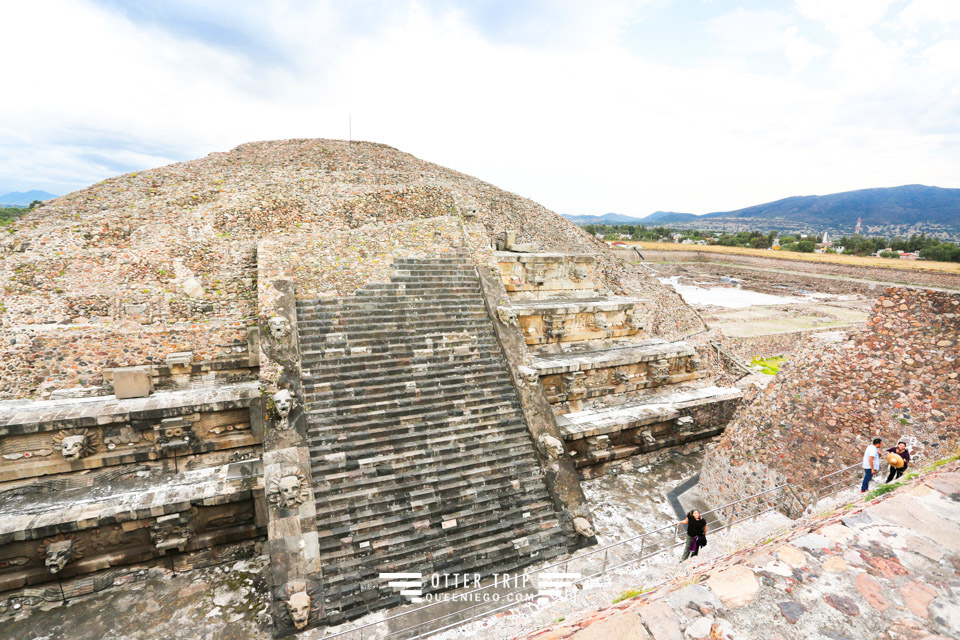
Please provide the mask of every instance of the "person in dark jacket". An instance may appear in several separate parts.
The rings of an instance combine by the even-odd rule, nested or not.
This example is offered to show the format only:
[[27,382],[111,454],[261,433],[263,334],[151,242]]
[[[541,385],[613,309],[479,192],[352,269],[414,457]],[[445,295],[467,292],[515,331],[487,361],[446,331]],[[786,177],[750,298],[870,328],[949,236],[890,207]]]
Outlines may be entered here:
[[901,441],[897,443],[897,445],[887,450],[887,452],[895,454],[903,460],[903,464],[901,467],[897,468],[892,465],[890,467],[886,483],[890,483],[895,478],[899,479],[907,469],[910,459],[910,454],[905,443]]
[[677,525],[687,524],[687,536],[684,552],[681,558],[681,562],[685,561],[688,557],[698,555],[699,549],[705,541],[706,531],[706,521],[701,516],[699,511],[695,509],[687,513],[686,518]]

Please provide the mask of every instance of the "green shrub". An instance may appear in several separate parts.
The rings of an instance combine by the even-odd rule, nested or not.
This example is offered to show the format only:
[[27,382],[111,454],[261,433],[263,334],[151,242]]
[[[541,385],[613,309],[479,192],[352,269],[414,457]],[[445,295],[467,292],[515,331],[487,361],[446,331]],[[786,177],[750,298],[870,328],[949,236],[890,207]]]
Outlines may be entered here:
[[628,590],[619,595],[616,599],[613,600],[612,604],[616,604],[623,601],[635,598],[639,596],[652,590],[652,588],[644,588],[642,587],[638,590],[633,590],[635,589]]

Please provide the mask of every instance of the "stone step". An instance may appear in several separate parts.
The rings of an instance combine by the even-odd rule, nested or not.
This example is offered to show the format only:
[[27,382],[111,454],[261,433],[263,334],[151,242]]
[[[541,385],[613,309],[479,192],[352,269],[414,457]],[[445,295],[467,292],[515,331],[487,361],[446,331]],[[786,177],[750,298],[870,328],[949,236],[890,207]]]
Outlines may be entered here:
[[530,442],[530,436],[525,425],[519,418],[505,420],[497,415],[480,421],[472,420],[454,426],[444,425],[431,429],[416,428],[388,435],[358,432],[355,439],[346,445],[341,441],[328,445],[311,446],[312,466],[321,476],[324,482],[332,482],[342,476],[355,476],[362,466],[361,460],[373,464],[377,461],[397,458],[406,467],[410,458],[423,453],[424,448],[441,451],[445,455],[447,449],[459,448],[459,444],[469,442],[480,447],[479,443],[488,448],[493,443],[521,444]]
[[408,439],[426,436],[430,437],[439,432],[468,435],[471,424],[479,431],[483,426],[487,429],[496,428],[511,431],[523,425],[521,413],[512,409],[504,409],[502,405],[494,403],[481,407],[473,407],[469,413],[451,416],[449,412],[437,411],[416,416],[417,420],[377,421],[373,427],[359,427],[351,430],[351,439],[347,440],[341,428],[343,422],[335,419],[316,417],[308,422],[307,438],[310,449],[320,455],[325,451],[341,452],[347,441],[353,447],[366,447],[375,446],[395,438],[398,445]]
[[472,310],[483,307],[482,301],[475,299],[476,292],[466,292],[462,294],[458,293],[429,295],[415,294],[400,294],[393,296],[386,295],[360,300],[354,300],[345,306],[316,309],[304,309],[298,311],[298,321],[311,320],[334,320],[342,315],[349,318],[361,317],[366,313],[373,311],[386,311],[398,316],[402,316],[421,311],[436,314],[460,310]]
[[[390,278],[390,283],[400,282],[411,282],[427,284],[433,282],[444,284],[449,283],[470,282],[476,284],[480,280],[473,271],[463,271],[455,269],[395,269]],[[358,292],[369,291],[369,284],[362,287]],[[388,283],[378,282],[370,284],[375,285]]]
[[[445,330],[425,332],[385,328],[369,331],[359,331],[349,328],[336,332],[331,332],[321,335],[308,336],[300,341],[301,356],[309,355],[315,347],[327,348],[331,347],[352,349],[372,347],[381,347],[384,352],[404,346],[409,350],[440,346],[461,346],[465,344],[476,344],[495,342],[494,335],[487,327],[477,324],[471,333],[462,323],[459,330]],[[414,342],[418,347],[409,346]]]
[[386,336],[373,336],[367,339],[353,340],[347,338],[335,339],[327,341],[313,340],[301,344],[301,357],[303,362],[324,361],[322,366],[340,366],[336,363],[350,364],[373,358],[379,363],[385,358],[406,359],[414,357],[444,357],[450,355],[467,355],[471,353],[485,353],[495,349],[499,351],[499,344],[493,335],[479,336],[465,335],[454,339],[455,333],[451,332],[446,334],[448,338],[441,338],[437,340],[420,341],[416,335],[402,336],[394,336],[394,340],[388,340]]
[[599,407],[557,416],[557,422],[565,441],[570,441],[614,433],[651,424],[675,419],[681,416],[681,411],[704,405],[737,400],[742,397],[742,392],[736,388],[724,388],[713,386],[699,389],[655,396],[642,400],[609,407]]
[[378,332],[384,335],[370,335],[366,332],[360,333],[365,337],[359,338],[346,336],[342,333],[333,333],[323,336],[315,336],[302,340],[300,345],[302,357],[321,355],[327,352],[336,351],[344,355],[380,354],[387,355],[411,354],[428,349],[462,347],[472,347],[483,349],[498,345],[492,332],[488,332],[486,327],[480,327],[474,332],[461,333],[456,331],[443,331],[427,333],[405,332]]
[[435,297],[451,297],[459,295],[464,296],[478,293],[478,283],[464,283],[453,286],[449,283],[441,283],[445,285],[439,288],[436,282],[392,282],[373,285],[357,293],[356,300],[363,302],[367,297],[390,299],[397,297],[401,298],[408,297],[421,297],[429,299]]
[[421,299],[412,301],[408,306],[399,302],[395,304],[389,302],[379,303],[366,303],[362,306],[356,305],[332,313],[305,312],[298,318],[298,322],[318,321],[370,319],[370,315],[401,318],[416,317],[419,313],[437,315],[447,315],[459,312],[469,312],[486,311],[481,301],[457,298],[446,301],[439,300],[428,303]]
[[[546,493],[519,509],[515,507],[505,509],[502,503],[515,500],[522,490],[513,489],[511,493],[505,492],[499,493],[491,491],[477,496],[478,501],[460,509],[439,499],[415,511],[406,505],[399,505],[403,508],[387,511],[365,509],[355,512],[361,525],[350,527],[354,545],[365,540],[381,540],[389,535],[413,535],[420,538],[422,534],[439,534],[441,522],[457,519],[457,528],[466,529],[477,520],[494,518],[485,523],[495,529],[500,522],[496,521],[498,512],[503,519],[512,518],[523,526],[544,521],[556,522],[557,518]],[[321,540],[327,539],[325,544],[321,542],[321,551],[331,552],[331,556],[340,554],[342,544],[339,540],[330,544],[339,537],[336,530],[343,526],[347,514],[338,514],[326,519],[320,534]],[[413,523],[430,520],[430,528],[417,532],[413,527]]]
[[[344,536],[333,527],[318,531],[321,559],[340,569],[350,569],[350,560],[364,548],[359,545],[367,541],[378,549],[378,563],[403,562],[409,551],[404,552],[404,546],[415,545],[419,546],[432,540],[443,539],[447,546],[457,545],[457,560],[461,560],[473,553],[491,549],[500,543],[515,550],[513,541],[553,530],[555,535],[562,535],[556,516],[548,502],[539,502],[521,510],[512,510],[505,513],[494,504],[489,504],[487,509],[470,512],[455,512],[447,514],[416,514],[411,517],[383,517],[371,519],[369,526],[350,531],[350,546],[346,548],[342,541]],[[430,529],[418,531],[413,523],[430,520]],[[439,523],[457,520],[457,527],[444,531]],[[531,541],[531,546],[537,548],[542,544],[538,538]]]
[[[384,467],[370,466],[369,470],[374,476],[365,476],[360,473],[364,469],[331,470],[322,465],[312,467],[321,479],[316,484],[318,490],[324,489],[326,503],[331,505],[363,495],[372,489],[377,495],[377,500],[381,498],[385,500],[397,492],[406,493],[406,487],[424,487],[441,482],[444,477],[457,479],[468,476],[476,469],[493,473],[491,466],[503,468],[509,465],[514,470],[531,471],[536,463],[530,461],[530,441],[528,435],[522,433],[490,442],[488,447],[478,445],[474,451],[461,451],[436,457],[416,457],[416,451],[401,465]],[[349,488],[351,492],[336,500],[338,485]],[[377,502],[372,499],[369,503],[365,500],[364,505],[372,507]],[[437,475],[441,469],[447,476]]]
[[[325,566],[335,567],[328,574],[325,569],[324,578],[325,593],[338,594],[333,599],[341,609],[347,609],[352,601],[362,605],[363,595],[357,586],[358,578],[367,581],[376,579],[381,572],[461,573],[473,568],[469,573],[481,573],[486,576],[508,573],[533,562],[555,559],[563,553],[562,532],[558,525],[545,518],[535,518],[531,515],[528,523],[511,518],[497,524],[493,534],[467,537],[451,534],[447,531],[438,536],[429,538],[414,534],[400,539],[418,542],[414,555],[398,557],[390,552],[374,556],[376,564],[371,563],[368,549],[359,549],[354,553],[331,554],[325,557]],[[427,546],[433,540],[444,543],[448,540],[456,543],[456,553],[449,552],[438,557],[435,547]],[[530,541],[529,548],[517,550],[514,541],[522,538]],[[404,544],[388,545],[385,541],[380,549],[391,549]],[[380,562],[382,556],[390,560]],[[485,528],[470,527],[481,531]],[[444,544],[444,549],[450,549],[449,545]],[[427,591],[434,591],[426,584]]]
[[514,389],[507,378],[491,375],[487,379],[481,378],[470,380],[469,384],[462,381],[449,381],[445,384],[422,384],[410,389],[405,383],[396,383],[388,387],[374,388],[365,393],[355,394],[349,392],[355,389],[317,393],[306,393],[305,398],[310,412],[314,415],[329,415],[332,411],[343,412],[366,411],[392,403],[399,405],[404,403],[429,404],[431,398],[450,398],[465,397],[474,391],[492,395],[494,393],[504,396],[513,393]]
[[406,394],[454,390],[468,383],[475,386],[486,386],[499,387],[503,385],[510,385],[511,379],[503,370],[498,369],[476,373],[462,374],[458,371],[456,375],[440,376],[430,374],[399,380],[391,378],[381,383],[329,388],[318,391],[311,387],[304,390],[309,402],[314,403],[341,400],[349,404],[356,400],[390,394]]
[[485,387],[477,385],[458,385],[452,388],[431,390],[433,393],[423,393],[418,397],[412,391],[404,396],[396,394],[385,394],[367,399],[359,403],[339,403],[337,399],[319,402],[309,401],[308,410],[311,418],[360,413],[370,415],[385,416],[389,410],[420,407],[426,410],[438,403],[455,403],[459,401],[466,403],[490,399],[503,399],[505,402],[514,388],[508,384],[504,383],[495,387]]
[[496,353],[491,346],[479,346],[472,349],[440,349],[422,350],[430,353],[410,354],[399,353],[389,354],[360,354],[343,357],[325,357],[318,355],[303,358],[304,378],[315,382],[351,373],[392,371],[397,368],[421,368],[428,367],[439,372],[464,364],[496,360]]
[[[500,571],[514,571],[532,561],[557,556],[569,541],[560,527],[501,348],[486,308],[471,255],[463,253],[444,261],[408,259],[395,261],[390,282],[369,284],[346,300],[299,301],[298,316],[308,444],[314,481],[316,515],[326,603],[350,618],[394,602],[389,588],[375,594],[361,592],[360,584],[375,580],[378,572],[413,566],[427,571],[454,567],[467,572],[502,566]],[[529,537],[529,544],[519,551],[514,540]],[[456,526],[442,528],[440,524],[456,518]]]
[[[425,506],[434,502],[441,505],[446,499],[443,494],[465,490],[475,490],[478,482],[491,487],[497,484],[508,484],[533,472],[536,464],[529,460],[530,456],[519,451],[514,454],[507,454],[499,458],[495,453],[482,457],[482,461],[463,460],[444,467],[444,475],[424,478],[424,474],[408,474],[401,476],[402,480],[391,484],[372,482],[362,484],[355,480],[343,483],[353,490],[338,494],[336,485],[327,485],[319,481],[314,483],[315,495],[322,495],[317,500],[316,510],[319,523],[342,512],[354,501],[360,501],[359,507],[369,509],[391,505],[397,508],[407,508],[407,502]],[[498,491],[492,491],[491,495],[497,495]],[[398,495],[402,497],[400,501],[396,499]]]
[[693,356],[697,352],[685,342],[671,342],[655,339],[644,341],[635,345],[594,351],[568,352],[534,357],[530,365],[542,376],[635,364],[641,362]]
[[352,419],[336,414],[326,415],[311,411],[306,415],[308,427],[324,428],[334,424],[341,428],[361,425],[369,420],[376,420],[380,424],[390,427],[392,422],[414,422],[418,424],[429,424],[439,416],[448,420],[464,415],[481,415],[495,411],[506,415],[519,414],[520,410],[515,397],[499,397],[492,396],[488,398],[476,398],[464,402],[462,407],[457,407],[455,399],[452,408],[449,402],[438,405],[421,405],[399,406],[392,409],[380,409],[375,411],[353,412]]
[[[360,376],[349,378],[337,378],[333,381],[324,381],[321,377],[305,372],[304,379],[304,389],[306,393],[322,393],[335,392],[348,388],[379,385],[402,384],[437,378],[437,372],[423,368],[412,371],[407,367],[398,367],[397,370],[409,372],[403,379],[398,379],[393,370],[381,371],[381,375],[373,376],[363,374],[368,370],[360,370]],[[504,380],[510,379],[504,364],[492,358],[485,363],[463,363],[457,369],[457,375],[466,379],[493,374],[501,374]]]
[[[409,373],[419,373],[419,370],[428,370],[436,373],[446,369],[435,369],[436,366],[446,364],[451,367],[457,367],[487,365],[498,365],[506,370],[503,360],[491,356],[489,357],[466,357],[432,358],[422,357],[410,358],[394,366],[373,366],[363,365],[347,367],[325,367],[322,361],[318,361],[317,366],[304,366],[303,380],[315,385],[341,381],[344,384],[356,384],[366,379],[400,375],[405,371]],[[392,365],[396,363],[390,362],[381,364]]]

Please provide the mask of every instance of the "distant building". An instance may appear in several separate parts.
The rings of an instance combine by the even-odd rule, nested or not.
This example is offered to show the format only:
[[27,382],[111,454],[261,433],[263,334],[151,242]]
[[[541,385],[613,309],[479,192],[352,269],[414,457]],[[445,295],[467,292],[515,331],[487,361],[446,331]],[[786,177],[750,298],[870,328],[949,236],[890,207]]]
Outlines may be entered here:
[[780,250],[781,248],[779,240],[779,238],[774,238],[773,243],[771,249],[774,250]]
[[626,247],[628,246],[626,242],[622,241],[616,241],[611,243],[611,246],[614,247],[621,248]]
[[857,223],[855,229],[855,234],[859,235],[861,232],[861,218],[858,217]]

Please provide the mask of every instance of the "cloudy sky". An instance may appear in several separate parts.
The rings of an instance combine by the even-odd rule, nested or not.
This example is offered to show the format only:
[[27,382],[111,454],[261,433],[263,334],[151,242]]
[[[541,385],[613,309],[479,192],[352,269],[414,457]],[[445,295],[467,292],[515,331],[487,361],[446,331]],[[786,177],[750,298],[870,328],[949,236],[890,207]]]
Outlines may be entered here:
[[198,157],[252,140],[304,137],[346,138],[351,116],[353,138],[386,143],[534,199],[559,212],[645,215],[658,209],[699,213],[736,208],[788,196],[915,183],[960,188],[960,0],[420,0],[344,1],[36,0],[0,3],[3,97],[0,101],[0,192],[38,188],[62,194],[116,174]]

